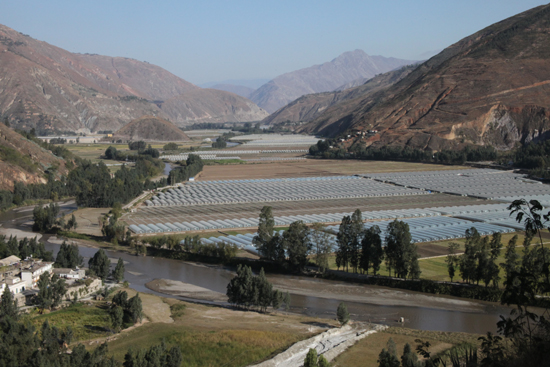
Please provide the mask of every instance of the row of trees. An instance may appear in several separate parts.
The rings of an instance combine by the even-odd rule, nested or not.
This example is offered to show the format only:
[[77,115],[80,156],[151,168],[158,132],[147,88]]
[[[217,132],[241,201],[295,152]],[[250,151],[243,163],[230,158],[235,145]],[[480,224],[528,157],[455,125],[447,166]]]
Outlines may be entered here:
[[[153,158],[159,158],[160,154],[158,150],[153,148],[150,144],[148,147],[144,147],[139,149],[130,149],[133,150],[138,150],[138,154],[129,153],[117,150],[114,146],[109,146],[104,153],[104,158],[121,161],[137,161],[141,157],[147,156]],[[128,144],[130,145],[136,143],[141,143],[146,144],[143,142],[132,142]]]
[[187,181],[192,177],[193,177],[202,171],[204,164],[202,160],[199,155],[190,154],[184,165],[171,170],[167,182],[173,185],[180,182]]
[[128,295],[126,291],[120,291],[114,295],[109,312],[113,329],[117,332],[121,330],[125,322],[135,324],[142,321],[143,317],[143,311],[142,302],[138,292],[133,298],[128,298]]
[[227,290],[228,302],[238,307],[248,310],[254,307],[264,313],[270,305],[275,311],[284,304],[287,310],[290,306],[290,296],[288,292],[283,295],[279,290],[273,290],[272,284],[268,281],[262,268],[258,276],[254,276],[250,267],[246,266],[238,265],[237,270],[237,275],[228,283]]
[[77,229],[78,224],[73,213],[66,223],[64,217],[57,218],[61,209],[57,203],[51,203],[45,206],[37,205],[33,210],[33,231],[40,232],[48,232],[57,227],[58,229],[66,230]]
[[430,149],[423,150],[415,148],[396,146],[384,146],[379,148],[367,147],[360,141],[354,144],[348,149],[339,146],[338,139],[328,139],[319,142],[309,148],[309,154],[315,156],[327,159],[335,159],[352,158],[366,160],[391,160],[421,162],[453,164],[462,164],[468,161],[478,161],[495,160],[497,157],[497,151],[491,146],[468,146],[461,150],[443,150],[438,152],[434,152]]
[[36,238],[31,238],[29,239],[26,237],[18,241],[16,236],[11,236],[8,238],[4,235],[0,235],[0,258],[4,258],[12,255],[24,259],[31,256],[35,258],[43,259],[45,261],[53,261],[53,256],[52,252],[46,250],[43,243],[38,242]]
[[111,275],[115,280],[119,282],[124,279],[124,274],[125,270],[124,261],[119,257],[117,264],[111,273],[110,268],[111,262],[107,255],[103,249],[99,249],[92,258],[90,258],[88,263],[89,269],[89,274],[94,275],[104,280]]

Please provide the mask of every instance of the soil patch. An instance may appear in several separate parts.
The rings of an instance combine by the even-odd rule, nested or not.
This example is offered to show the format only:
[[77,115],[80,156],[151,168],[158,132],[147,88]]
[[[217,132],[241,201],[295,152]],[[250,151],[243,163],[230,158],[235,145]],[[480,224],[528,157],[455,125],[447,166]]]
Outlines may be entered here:
[[227,302],[227,296],[221,293],[197,286],[179,281],[164,279],[156,279],[146,284],[146,287],[156,292],[179,296],[190,299],[194,299],[212,302]]

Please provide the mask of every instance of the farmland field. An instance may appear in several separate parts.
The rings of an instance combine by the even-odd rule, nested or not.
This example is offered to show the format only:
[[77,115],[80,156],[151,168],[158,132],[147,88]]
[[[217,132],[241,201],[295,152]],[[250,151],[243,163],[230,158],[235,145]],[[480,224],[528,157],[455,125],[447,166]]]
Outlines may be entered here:
[[[451,166],[431,164],[384,161],[335,160],[325,160],[310,159],[301,161],[287,162],[258,163],[247,165],[241,165],[236,168],[231,166],[223,167],[205,167],[199,178],[200,181],[213,180],[261,179],[266,178],[305,177],[312,177],[342,175],[350,175],[364,173],[402,172],[415,171],[426,171],[460,169],[465,168],[461,166]],[[280,153],[276,156],[282,156]]]

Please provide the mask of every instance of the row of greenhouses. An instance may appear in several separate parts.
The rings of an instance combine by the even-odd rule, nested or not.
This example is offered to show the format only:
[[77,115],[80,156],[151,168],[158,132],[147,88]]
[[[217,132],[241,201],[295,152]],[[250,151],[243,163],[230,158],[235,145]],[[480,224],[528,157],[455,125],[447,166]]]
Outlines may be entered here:
[[395,186],[353,176],[333,176],[331,177],[317,177],[274,179],[204,181],[192,182],[178,188],[168,190],[153,197],[144,203],[149,206],[194,205],[257,202],[290,201],[349,198],[359,198],[389,196],[423,195],[428,193],[425,191]]
[[503,197],[516,198],[535,195],[550,195],[550,186],[545,185],[540,182],[527,179],[525,175],[511,172],[488,169],[469,169],[463,170],[420,172],[408,172],[373,174],[366,174],[361,176],[378,181],[423,190],[489,199]]

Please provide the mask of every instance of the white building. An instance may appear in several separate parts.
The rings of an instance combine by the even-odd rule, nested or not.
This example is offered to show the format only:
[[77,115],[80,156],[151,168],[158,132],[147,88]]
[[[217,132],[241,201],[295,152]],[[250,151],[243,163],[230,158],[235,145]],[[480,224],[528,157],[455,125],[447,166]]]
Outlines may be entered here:
[[8,277],[5,281],[5,282],[0,283],[0,288],[1,292],[5,292],[4,291],[7,286],[8,288],[14,295],[23,292],[26,288],[26,284],[21,278],[15,277]]
[[41,262],[36,262],[30,267],[21,271],[21,278],[26,284],[28,289],[35,288],[40,277],[43,273],[47,272],[51,274],[53,266],[53,262],[45,262],[39,261]]
[[77,280],[79,279],[83,279],[85,276],[85,270],[77,268],[76,269],[64,268],[55,268],[52,270],[53,274],[57,274],[60,278],[71,279]]
[[0,267],[5,266],[9,266],[17,264],[22,260],[16,256],[12,256],[14,255],[10,256],[0,260]]

